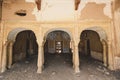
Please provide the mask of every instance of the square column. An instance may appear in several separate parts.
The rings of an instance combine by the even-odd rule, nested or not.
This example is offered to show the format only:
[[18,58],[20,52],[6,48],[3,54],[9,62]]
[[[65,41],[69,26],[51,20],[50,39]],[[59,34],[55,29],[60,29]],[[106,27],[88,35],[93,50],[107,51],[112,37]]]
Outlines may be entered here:
[[74,46],[74,54],[73,52],[74,58],[74,64],[73,62],[74,66],[75,73],[79,73],[80,72],[79,67],[79,55],[78,50],[78,46]]
[[12,52],[13,48],[13,42],[10,42],[8,48],[9,48],[8,51],[9,49],[8,54],[8,66],[6,67],[11,68],[12,63],[12,59],[13,51]]
[[113,68],[114,64],[113,65],[114,61],[113,57],[114,57],[112,52],[111,49],[112,51],[111,41],[108,41],[108,67],[110,70],[114,70],[114,66]]
[[37,64],[38,68],[37,73],[42,73],[43,65],[43,49],[42,48],[44,47],[40,46],[39,45],[38,52],[38,63]]
[[104,66],[108,67],[107,66],[107,47],[105,41],[103,41],[105,40],[101,41],[103,46],[103,58]]
[[5,72],[7,64],[7,47],[8,43],[7,40],[3,46],[3,50],[2,59],[2,67],[1,72]]
[[80,71],[79,67],[80,63],[79,58],[79,53],[78,48],[79,40],[77,38],[76,41],[73,41],[74,45],[73,43],[73,67],[75,71],[75,73],[79,73]]

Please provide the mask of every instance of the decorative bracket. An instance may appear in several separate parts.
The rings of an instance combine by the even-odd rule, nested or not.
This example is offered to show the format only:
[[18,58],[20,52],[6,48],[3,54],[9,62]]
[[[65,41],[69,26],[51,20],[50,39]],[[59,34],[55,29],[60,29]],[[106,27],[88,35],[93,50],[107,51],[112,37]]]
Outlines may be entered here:
[[35,0],[35,2],[37,5],[37,9],[40,10],[41,10],[41,0]]
[[79,5],[81,1],[82,0],[75,0],[75,10],[78,10]]

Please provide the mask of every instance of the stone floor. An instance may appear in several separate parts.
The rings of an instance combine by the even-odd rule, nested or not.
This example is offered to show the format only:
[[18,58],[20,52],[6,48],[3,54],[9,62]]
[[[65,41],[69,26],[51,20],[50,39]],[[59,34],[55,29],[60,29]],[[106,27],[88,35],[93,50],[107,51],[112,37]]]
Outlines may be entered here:
[[118,71],[114,72],[110,71],[103,66],[102,63],[102,62],[97,61],[91,58],[83,57],[80,62],[81,64],[80,68],[81,70],[79,74],[75,74],[73,69],[72,66],[72,60],[71,60],[72,58],[70,54],[59,54],[53,55],[55,54],[49,54],[51,55],[46,55],[46,57],[44,69],[42,74],[38,74],[36,73],[37,69],[37,64],[36,66],[37,60],[37,56],[34,56],[29,59],[13,64],[12,68],[8,70],[4,73],[0,74],[0,80],[120,80],[120,71]]

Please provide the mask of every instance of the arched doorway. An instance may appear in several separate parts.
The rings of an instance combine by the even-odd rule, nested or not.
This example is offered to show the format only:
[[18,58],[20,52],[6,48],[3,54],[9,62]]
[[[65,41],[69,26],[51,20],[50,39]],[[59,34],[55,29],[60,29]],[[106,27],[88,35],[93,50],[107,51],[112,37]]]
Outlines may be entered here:
[[102,54],[103,50],[103,47],[101,42],[100,39],[99,34],[98,36],[97,32],[90,30],[86,30],[82,32],[80,38],[81,41],[79,47],[80,45],[80,51],[81,55],[89,56],[93,57],[93,58],[98,60],[103,61],[102,57],[103,59],[103,52]]
[[36,40],[36,38],[34,32],[29,30],[24,30],[26,31],[19,32],[16,37],[16,39],[13,45],[13,51],[12,49],[13,53],[13,61],[12,59],[13,63],[19,61],[24,60],[22,59],[27,59],[34,55],[37,55],[38,53],[38,46]]
[[0,72],[4,72],[7,68],[11,68],[12,65],[17,62],[22,61],[30,60],[31,56],[39,54],[38,53],[38,45],[36,39],[36,37],[33,31],[31,30],[26,29],[22,28],[19,28],[15,29],[9,32],[6,43],[4,46],[3,52],[2,65],[2,71]]
[[107,65],[108,67],[108,61],[107,46],[107,41],[106,43],[107,39],[106,35],[105,33],[102,29],[97,27],[92,27],[94,28],[89,28],[85,30],[82,31],[80,36],[79,51],[80,55],[80,59],[84,59],[80,61],[82,62],[83,60],[83,64],[86,59],[88,63],[89,61],[92,65],[92,62],[99,62],[106,67]]
[[[69,63],[69,61],[71,65],[72,63],[72,56],[70,44],[71,39],[70,35],[66,32],[61,30],[55,30],[53,31],[48,33],[45,41],[44,48],[44,52],[45,58],[44,56],[45,62],[45,66],[50,65],[54,66],[63,65],[62,63],[67,62]],[[57,60],[57,64],[56,62]]]

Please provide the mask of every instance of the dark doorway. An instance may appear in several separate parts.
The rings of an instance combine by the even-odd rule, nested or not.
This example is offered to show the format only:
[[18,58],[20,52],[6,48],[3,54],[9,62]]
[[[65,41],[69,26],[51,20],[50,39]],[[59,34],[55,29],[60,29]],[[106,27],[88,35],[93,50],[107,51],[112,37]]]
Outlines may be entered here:
[[43,52],[52,53],[70,53],[70,39],[71,41],[69,34],[63,31],[52,31],[54,32],[50,32],[47,37],[46,39],[46,43],[44,45],[44,49],[45,51]]
[[71,51],[70,47],[70,43],[71,39],[68,33],[67,33],[63,31],[58,30],[56,31],[51,32],[47,35],[46,42],[44,45],[44,49],[45,61],[45,67],[48,67],[50,65],[54,67],[56,66],[60,66],[61,64],[61,66],[65,63],[70,63],[68,64],[72,65],[72,55],[70,49]]
[[91,40],[87,39],[87,52],[88,56],[91,56],[90,49],[90,41]]
[[[85,30],[81,33],[80,40],[81,40],[79,44],[79,48],[80,58],[81,59],[85,59],[89,61],[98,61],[103,62],[103,48],[102,44],[100,40],[99,34],[97,32],[90,30]],[[81,60],[83,61],[85,60]]]
[[16,40],[13,46],[13,63],[15,63],[19,61],[24,61],[22,60],[30,59],[33,55],[37,55],[38,53],[38,45],[36,41],[36,37],[34,33],[35,32],[33,32],[29,30],[25,30],[27,31],[23,31],[17,34]]

